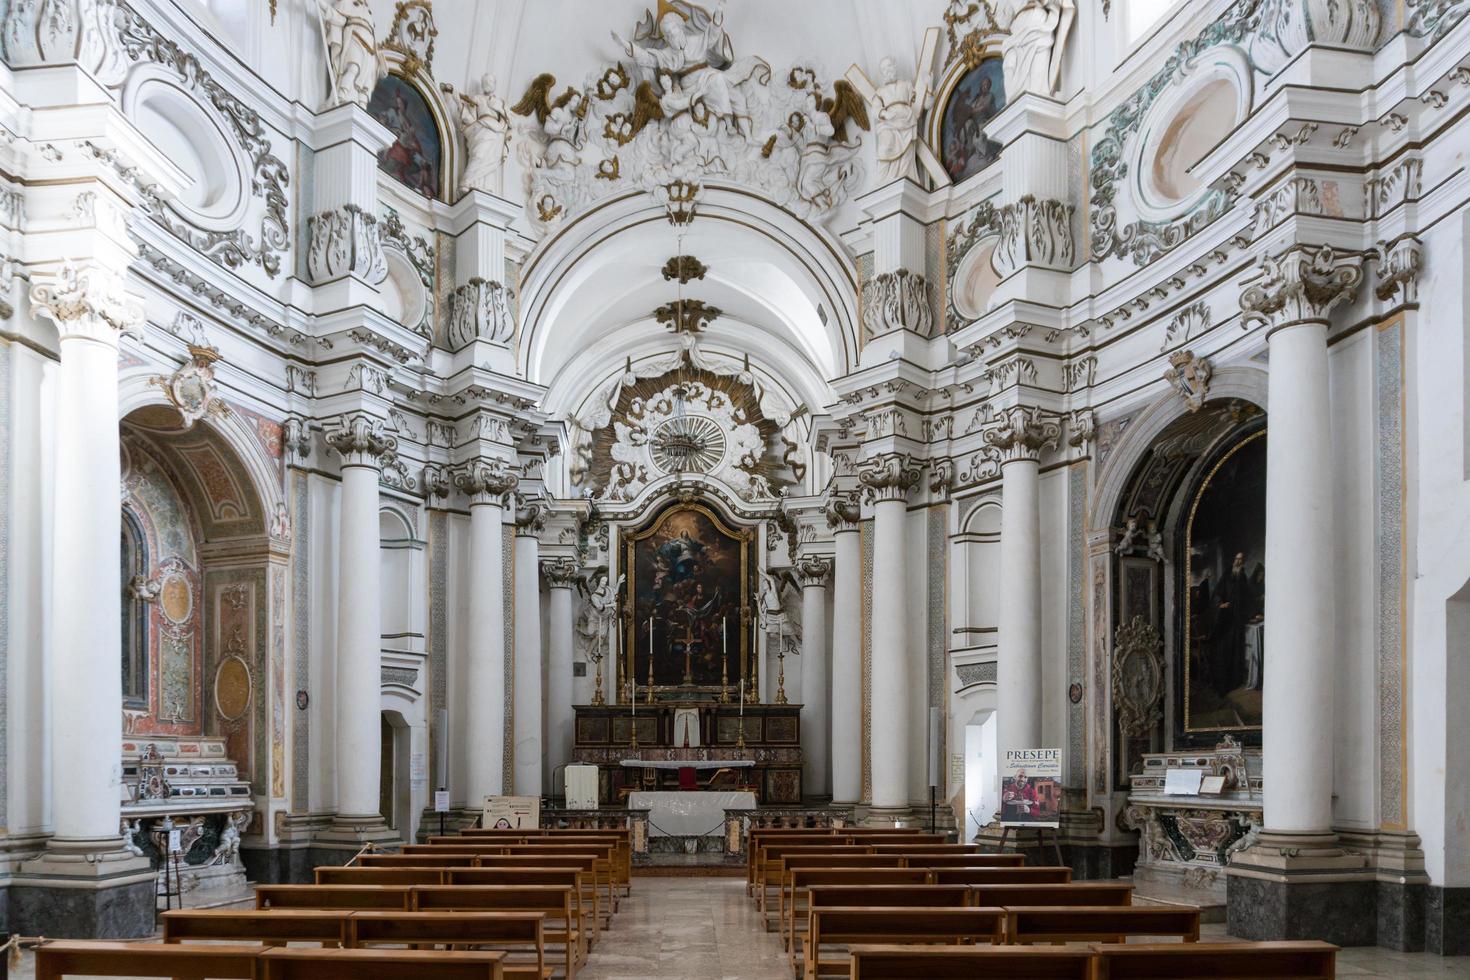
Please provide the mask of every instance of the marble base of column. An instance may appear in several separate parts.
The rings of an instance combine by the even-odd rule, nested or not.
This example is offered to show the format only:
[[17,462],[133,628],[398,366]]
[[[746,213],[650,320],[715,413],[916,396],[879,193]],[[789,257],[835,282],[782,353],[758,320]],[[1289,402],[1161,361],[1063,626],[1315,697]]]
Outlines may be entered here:
[[93,839],[55,840],[48,842],[47,850],[40,857],[24,862],[9,886],[9,932],[28,935],[43,935],[54,938],[113,939],[146,937],[154,933],[154,900],[156,876],[148,859],[123,849],[121,837]]
[[313,848],[357,851],[370,844],[389,850],[397,849],[403,842],[398,833],[389,827],[380,815],[362,815],[338,814],[333,817],[329,826],[314,836],[312,843]]
[[1337,835],[1331,832],[1300,833],[1263,831],[1254,844],[1234,854],[1227,870],[1227,931],[1233,936],[1253,940],[1319,939],[1346,946],[1375,944],[1377,928],[1377,888],[1375,872],[1367,868],[1364,857],[1341,848]]

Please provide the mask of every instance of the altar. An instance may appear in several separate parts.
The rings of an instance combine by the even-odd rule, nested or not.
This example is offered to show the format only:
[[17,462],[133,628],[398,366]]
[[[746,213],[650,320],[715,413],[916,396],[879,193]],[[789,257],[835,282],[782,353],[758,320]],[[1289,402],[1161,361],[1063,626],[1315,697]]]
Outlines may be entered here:
[[699,792],[661,792],[635,792],[629,795],[629,808],[647,809],[651,836],[684,838],[699,837],[717,838],[723,844],[726,824],[727,810],[752,810],[756,808],[755,794],[748,792],[703,791]]
[[[573,762],[598,766],[599,804],[605,806],[627,803],[631,794],[681,786],[685,790],[748,790],[758,806],[793,806],[802,803],[802,754],[800,738],[800,705],[744,705],[677,701],[633,705],[575,705]],[[680,783],[681,770],[694,769],[694,783]]]

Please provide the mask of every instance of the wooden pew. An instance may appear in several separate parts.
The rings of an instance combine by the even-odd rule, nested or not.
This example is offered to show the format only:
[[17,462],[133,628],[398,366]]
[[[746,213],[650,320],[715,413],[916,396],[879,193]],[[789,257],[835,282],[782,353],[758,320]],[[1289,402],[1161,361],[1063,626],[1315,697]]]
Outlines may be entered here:
[[467,852],[462,854],[448,853],[411,853],[365,854],[358,857],[357,866],[368,867],[469,867],[475,864],[476,854]]
[[1287,942],[1095,945],[1089,947],[1094,958],[1092,980],[1192,980],[1196,978],[1236,978],[1259,977],[1277,980],[1335,977],[1335,945],[1315,941],[1285,941]]
[[445,883],[449,869],[434,867],[370,867],[348,866],[320,866],[315,869],[315,885],[401,885],[440,884]]
[[263,948],[252,945],[214,945],[208,946],[69,941],[52,941],[37,947],[35,955],[35,980],[57,980],[64,976],[167,977],[179,980],[251,980],[256,977],[256,960]]
[[353,913],[347,910],[297,909],[289,910],[192,909],[166,911],[160,916],[163,943],[170,944],[192,941],[236,942],[257,942],[283,945],[290,942],[316,942],[325,945],[343,945],[347,939],[347,921]]
[[[591,874],[578,868],[506,867],[451,869],[443,885],[543,885],[573,888],[574,906],[579,922],[585,926],[589,917],[592,926],[596,927],[603,923],[597,888],[591,886]],[[589,933],[589,945],[595,942],[596,931]],[[606,915],[610,925],[611,913],[609,909]]]
[[774,830],[752,830],[746,849],[747,875],[747,893],[753,895],[760,849],[765,846],[798,845],[812,846],[892,843],[937,844],[945,842],[946,835],[916,832],[907,828],[844,828],[840,830],[829,828],[815,828],[804,831]]
[[[517,841],[523,843],[531,843],[539,841],[568,843],[587,841],[609,841],[614,842],[619,883],[627,891],[631,886],[631,867],[632,841],[631,830],[627,828],[600,829],[550,828],[514,830],[474,828],[468,828],[461,831],[461,837],[477,840]],[[432,842],[455,839],[435,836],[428,839]]]
[[257,910],[218,909],[214,910],[173,910],[161,915],[164,943],[175,944],[190,941],[258,942],[268,946],[296,942],[318,942],[326,946],[357,947],[374,943],[486,945],[524,948],[535,962],[505,964],[506,980],[544,980],[550,972],[545,966],[542,913],[468,913],[283,909]]
[[[806,854],[802,855],[787,855],[782,858],[782,877],[778,885],[777,926],[785,919],[792,892],[791,873],[797,869],[820,868],[836,871],[845,869],[858,870],[868,869],[911,870],[904,867],[902,858],[896,855],[875,856],[871,855],[841,855]],[[912,879],[912,883],[929,883],[927,869],[911,869],[922,873],[919,877]],[[910,881],[909,875],[892,878],[894,883]],[[762,921],[769,930],[769,914],[763,914]],[[874,883],[886,880],[880,877]]]
[[971,886],[975,903],[980,905],[1004,907],[1027,906],[1131,906],[1132,885],[1121,882],[1088,881],[1065,884],[988,884]]
[[873,852],[878,854],[899,853],[911,856],[932,856],[979,855],[983,853],[980,845],[969,844],[924,843],[916,842],[894,843],[886,842],[872,844]]
[[1026,947],[903,946],[899,945],[855,945],[849,949],[852,980],[912,980],[917,976],[929,980],[974,980],[981,977],[1003,977],[1009,980],[1090,980],[1094,959],[1087,950]]
[[538,912],[437,912],[353,912],[347,920],[347,942],[350,947],[357,948],[380,944],[431,944],[481,946],[525,950],[535,961],[524,963],[512,961],[508,955],[503,965],[506,980],[547,980],[553,972],[547,965],[545,956],[544,915]]
[[1007,919],[1006,934],[1008,943],[1018,944],[1050,942],[1082,942],[1123,943],[1128,936],[1176,936],[1186,943],[1197,943],[1200,930],[1200,911],[1196,908],[1148,906],[1102,907],[1096,906],[1006,907]]
[[502,980],[504,952],[429,951],[360,949],[325,950],[273,948],[259,954],[257,980]]
[[755,890],[757,908],[764,915],[767,911],[767,891],[772,881],[779,882],[784,874],[783,858],[788,855],[799,855],[818,854],[835,856],[845,854],[874,854],[872,845],[843,845],[815,846],[802,844],[784,845],[763,845],[757,858]]
[[565,980],[573,980],[578,965],[585,959],[589,936],[579,927],[575,905],[574,887],[532,885],[503,886],[497,885],[447,885],[443,886],[417,886],[412,889],[412,910],[426,912],[455,911],[542,912],[547,920],[544,930],[545,942],[563,946]]
[[969,852],[958,854],[931,854],[918,856],[908,864],[916,865],[921,864],[931,868],[958,867],[1022,867],[1027,865],[1026,855],[1018,852],[994,853],[982,853]]
[[797,926],[805,921],[801,916],[807,910],[803,901],[810,886],[866,884],[931,884],[929,872],[925,869],[909,868],[867,868],[811,866],[787,866],[777,911],[783,947],[790,950],[794,936],[800,932]]
[[[1072,882],[1072,871],[1068,866],[1054,867],[996,867],[936,868],[930,869],[934,883],[979,885],[996,884],[1064,884]],[[910,866],[917,864],[922,859],[910,859]]]
[[[1000,944],[1003,940],[1005,916],[1003,909],[963,907],[934,908],[894,907],[826,907],[813,905],[809,913],[808,931],[802,942],[801,975],[810,980],[823,976],[849,974],[852,968],[849,956],[823,956],[823,947],[833,945],[848,946],[861,943],[901,943],[907,945],[977,943]],[[923,976],[921,972],[913,971],[907,977]]]
[[388,910],[411,911],[411,886],[383,885],[261,885],[256,888],[256,908],[261,909],[277,908],[308,909]]
[[488,854],[479,856],[476,867],[492,869],[500,869],[528,867],[581,870],[585,875],[587,886],[594,892],[601,884],[607,887],[609,916],[617,910],[615,889],[611,881],[598,875],[598,858],[592,854],[576,855],[556,854],[536,856]]
[[860,885],[825,885],[808,887],[809,914],[819,907],[923,907],[930,908],[974,905],[974,888],[962,885]]

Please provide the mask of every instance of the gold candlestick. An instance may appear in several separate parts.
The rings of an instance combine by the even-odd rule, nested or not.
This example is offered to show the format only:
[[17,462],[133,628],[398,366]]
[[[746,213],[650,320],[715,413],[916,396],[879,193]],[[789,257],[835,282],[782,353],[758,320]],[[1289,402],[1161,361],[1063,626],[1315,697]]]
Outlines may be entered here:
[[728,657],[727,652],[722,657],[722,673],[721,690],[717,699],[718,703],[724,704],[728,704],[730,700],[730,696],[728,678]]
[[784,689],[784,656],[785,658],[784,647],[778,648],[778,684],[774,702],[779,705],[786,705],[788,702]]
[[637,734],[636,713],[630,718],[630,738],[629,745],[630,751],[636,752],[640,748]]
[[592,706],[602,706],[606,703],[603,690],[602,657],[598,657],[595,662],[596,666],[594,695],[591,701]]
[[737,749],[743,752],[746,747],[743,714],[740,719],[736,745]]
[[654,684],[654,668],[652,650],[650,653],[646,690],[645,703],[652,704],[654,700],[653,694]]

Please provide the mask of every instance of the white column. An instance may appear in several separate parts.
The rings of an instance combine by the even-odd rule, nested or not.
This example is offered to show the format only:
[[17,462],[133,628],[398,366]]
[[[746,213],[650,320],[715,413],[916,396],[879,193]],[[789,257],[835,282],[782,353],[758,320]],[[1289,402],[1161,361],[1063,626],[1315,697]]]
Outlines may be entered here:
[[466,804],[472,811],[480,808],[485,797],[505,793],[504,767],[506,690],[505,685],[506,650],[504,608],[504,496],[517,486],[517,478],[500,459],[472,461],[454,472],[454,485],[470,499],[470,600],[468,622],[468,661],[466,675],[468,714],[466,721]]
[[909,803],[907,769],[910,764],[923,765],[922,752],[916,755],[909,734],[912,691],[909,683],[907,583],[905,535],[908,493],[918,481],[919,467],[912,459],[898,453],[864,461],[858,475],[873,506],[873,578],[871,620],[870,715],[870,737],[871,805],[876,810],[905,808]]
[[829,669],[826,615],[826,585],[833,564],[828,558],[808,555],[797,562],[795,570],[802,587],[801,708],[800,726],[804,761],[803,790],[806,797],[827,797],[830,793],[829,727],[830,723],[828,692]]
[[1331,435],[1327,340],[1329,311],[1341,302],[1350,301],[1363,278],[1362,258],[1354,253],[1338,257],[1328,246],[1293,245],[1273,260],[1261,262],[1261,275],[1240,295],[1245,324],[1265,323],[1269,345],[1266,528],[1265,560],[1266,574],[1263,698],[1263,830],[1256,845],[1239,853],[1234,864],[1285,872],[1301,869],[1315,873],[1361,867],[1364,858],[1340,850],[1332,826],[1334,700],[1333,613]]
[[853,497],[837,494],[826,505],[829,526],[834,530],[832,655],[831,664],[831,784],[833,801],[839,803],[857,803],[861,794],[861,639],[860,626],[861,572],[860,535],[858,530],[859,508]]
[[66,265],[58,275],[39,282],[30,291],[35,314],[55,322],[61,343],[54,402],[55,474],[52,576],[53,654],[51,716],[55,838],[47,846],[53,851],[121,852],[119,820],[122,701],[120,672],[120,456],[117,373],[119,329],[140,327],[143,310],[122,292],[122,279],[101,268],[76,269]]
[[1009,750],[1042,747],[1042,688],[1039,463],[1041,449],[1056,443],[1060,426],[1034,409],[1014,407],[1002,410],[996,423],[982,434],[987,444],[1000,452],[1002,469],[1002,516],[1000,554],[1001,575],[998,614],[997,717],[997,749],[1001,760]]
[[514,549],[514,669],[513,673],[514,789],[518,795],[540,795],[543,790],[543,682],[543,659],[541,622],[538,533],[544,525],[545,505],[538,500],[524,500],[517,509]]
[[546,705],[546,734],[547,794],[556,794],[556,769],[571,762],[574,742],[573,643],[573,590],[578,569],[577,564],[568,557],[542,563],[542,572],[547,577],[549,596],[548,623],[548,655]]
[[326,440],[342,457],[339,537],[336,702],[337,825],[380,825],[381,660],[379,488],[381,456],[396,448],[396,439],[386,434],[383,422],[364,412],[340,418],[326,433]]
[[1274,331],[1269,341],[1269,432],[1267,444],[1265,647],[1267,651],[1263,689],[1263,778],[1266,786],[1291,790],[1265,793],[1263,826],[1278,833],[1323,832],[1331,830],[1333,712],[1331,490],[1327,323],[1309,320]]

